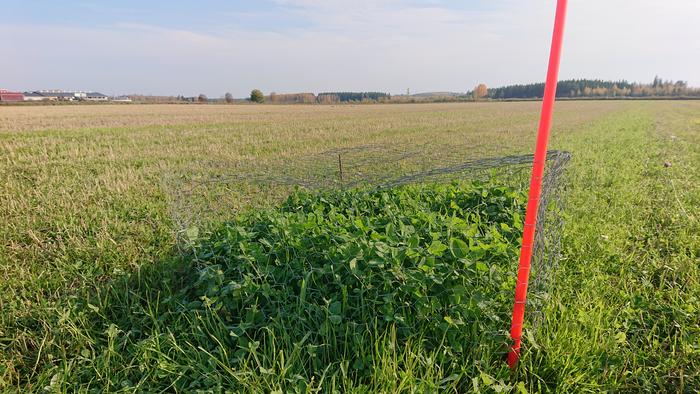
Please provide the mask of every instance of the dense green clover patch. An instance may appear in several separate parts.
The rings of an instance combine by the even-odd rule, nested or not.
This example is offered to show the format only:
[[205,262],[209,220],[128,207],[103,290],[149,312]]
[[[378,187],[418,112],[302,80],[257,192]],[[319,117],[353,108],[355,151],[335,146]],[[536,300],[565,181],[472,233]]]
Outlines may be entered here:
[[297,191],[278,208],[249,212],[215,230],[207,239],[199,242],[191,256],[196,262],[196,280],[183,291],[185,308],[191,312],[214,315],[229,329],[230,363],[242,362],[257,347],[298,354],[306,372],[317,371],[335,363],[346,363],[356,379],[372,370],[371,347],[391,330],[398,345],[415,342],[430,352],[438,348],[444,360],[452,359],[456,367],[482,352],[502,350],[512,299],[512,291],[526,195],[521,191],[506,187],[489,187],[477,183],[455,182],[450,184],[408,185],[385,190],[357,190],[314,193]]

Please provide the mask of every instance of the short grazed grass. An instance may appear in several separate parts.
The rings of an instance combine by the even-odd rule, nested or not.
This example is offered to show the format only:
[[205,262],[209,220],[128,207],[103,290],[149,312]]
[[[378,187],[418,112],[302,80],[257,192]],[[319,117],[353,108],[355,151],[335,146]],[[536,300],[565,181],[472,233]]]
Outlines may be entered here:
[[[173,276],[161,273],[178,270],[170,193],[162,180],[171,174],[244,172],[313,155],[332,148],[374,144],[421,148],[434,165],[466,158],[528,152],[532,150],[538,103],[485,103],[471,104],[340,106],[170,106],[8,107],[0,109],[0,241],[0,388],[8,391],[77,390],[148,391],[149,382],[177,377],[167,375],[174,355],[161,351],[177,327],[162,327],[142,345],[165,357],[158,359],[133,358],[128,351],[129,333],[121,328],[118,317],[138,303],[151,328],[165,319],[151,302],[177,285]],[[475,381],[481,389],[515,387],[532,391],[697,392],[700,388],[700,288],[698,207],[700,203],[700,104],[693,102],[567,102],[558,104],[552,146],[572,151],[574,158],[568,173],[564,252],[542,326],[527,339],[525,356],[515,377],[485,367]],[[449,378],[430,369],[399,362],[400,356],[418,352],[417,343],[396,352],[390,337],[375,348],[384,364],[374,366],[376,390],[407,391]],[[228,369],[220,354],[192,352],[192,364]],[[238,368],[259,383],[271,382],[257,365]],[[90,377],[77,389],[63,378]],[[343,387],[341,382],[315,382],[314,387]],[[111,380],[118,376],[141,376],[141,380]],[[234,212],[238,198],[230,200]]]
[[700,197],[700,129],[690,121],[700,107],[697,103],[649,104],[608,118],[589,128],[584,138],[572,145],[576,156],[570,174],[566,224],[563,243],[566,255],[558,273],[547,320],[538,336],[538,348],[529,356],[524,369],[531,376],[538,376],[531,383],[533,388],[554,387],[561,392],[579,391],[654,392],[696,392],[700,386],[700,320],[698,312],[700,305],[700,224],[696,213]]

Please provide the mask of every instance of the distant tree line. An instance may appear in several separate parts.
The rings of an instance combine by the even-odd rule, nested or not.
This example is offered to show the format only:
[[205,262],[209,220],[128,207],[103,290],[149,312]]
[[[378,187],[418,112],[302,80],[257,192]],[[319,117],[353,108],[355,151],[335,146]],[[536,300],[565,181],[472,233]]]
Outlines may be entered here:
[[[326,104],[352,102],[386,102],[392,99],[391,95],[381,92],[331,92],[321,93],[317,95],[313,93],[291,93],[281,94],[273,92],[266,96],[260,89],[253,89],[248,97],[248,101],[255,103],[262,103],[267,102],[279,104],[287,104],[306,103],[304,104],[319,103]],[[226,93],[222,99],[211,99],[203,94],[193,97],[178,96],[176,97],[163,97],[163,101],[171,101],[175,102],[180,101],[188,102],[209,103],[223,102],[232,103],[240,101],[234,98],[231,93]],[[146,100],[148,96],[139,96],[139,98]]]
[[[298,104],[371,103],[375,102],[396,103],[445,102],[472,101],[494,99],[533,99],[542,98],[544,91],[544,83],[510,85],[496,88],[489,88],[484,84],[479,84],[466,94],[450,93],[426,93],[414,95],[400,95],[394,96],[381,92],[325,92],[317,94],[311,93],[294,93],[280,94],[273,92],[266,96],[260,89],[253,89],[247,99],[235,99],[231,93],[227,93],[221,98],[212,99],[203,94],[195,96],[158,96],[134,94],[128,96],[135,102],[175,103],[180,102],[203,103],[232,103],[248,101],[255,103]],[[656,75],[651,83],[631,83],[625,80],[609,81],[598,79],[573,79],[558,81],[556,96],[560,98],[666,97],[700,97],[700,88],[689,87],[686,81],[664,80]]]
[[251,101],[256,102],[260,102],[267,101],[271,103],[284,104],[307,103],[315,103],[328,104],[337,103],[360,102],[372,102],[387,101],[391,99],[390,94],[379,92],[328,92],[316,94],[312,93],[297,93],[281,94],[273,92],[268,96],[264,98],[259,90],[256,91],[255,99],[251,92]]
[[[668,96],[700,96],[700,89],[689,88],[686,81],[665,81],[656,76],[651,84],[631,83],[625,80],[615,81],[608,81],[596,79],[573,79],[559,81],[557,85],[556,96],[562,98],[567,97],[571,98],[580,97],[645,97]],[[512,99],[541,98],[544,93],[544,83],[533,83],[531,84],[520,84],[488,89],[487,97],[494,99]],[[469,93],[475,96],[474,92]]]
[[368,102],[390,100],[391,98],[390,94],[379,92],[327,92],[325,93],[319,93],[317,97],[317,102],[321,103],[344,102]]
[[286,104],[303,103],[316,103],[317,99],[316,95],[312,93],[300,93],[284,94],[280,94],[273,92],[269,94],[269,102],[274,103]]

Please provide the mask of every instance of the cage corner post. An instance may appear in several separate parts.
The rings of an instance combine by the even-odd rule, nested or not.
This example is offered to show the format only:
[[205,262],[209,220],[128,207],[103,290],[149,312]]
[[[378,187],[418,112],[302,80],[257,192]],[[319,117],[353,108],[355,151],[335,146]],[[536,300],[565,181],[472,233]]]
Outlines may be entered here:
[[547,156],[547,149],[550,131],[557,85],[567,4],[567,0],[557,0],[554,24],[546,79],[539,124],[527,205],[515,292],[515,296],[510,334],[513,343],[507,357],[507,364],[514,369],[520,357],[521,342],[527,296],[527,291],[534,243],[542,182]]

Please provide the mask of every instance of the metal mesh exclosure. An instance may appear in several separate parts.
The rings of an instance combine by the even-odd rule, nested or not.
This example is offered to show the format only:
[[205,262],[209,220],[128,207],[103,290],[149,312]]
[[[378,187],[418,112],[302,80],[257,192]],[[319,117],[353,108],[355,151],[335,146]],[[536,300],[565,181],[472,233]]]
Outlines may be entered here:
[[[533,155],[514,155],[465,160],[453,150],[447,151],[441,156],[423,149],[405,150],[377,145],[332,150],[303,158],[282,160],[237,170],[228,163],[208,161],[201,166],[199,171],[188,170],[164,177],[164,185],[168,195],[173,222],[178,230],[182,247],[187,248],[193,228],[200,233],[212,224],[232,218],[236,212],[254,207],[272,206],[283,199],[296,188],[323,190],[358,188],[387,188],[416,183],[448,182],[456,179],[478,181],[490,186],[509,186],[527,192]],[[543,181],[531,270],[526,323],[530,329],[536,328],[543,320],[543,311],[553,284],[554,269],[560,257],[563,220],[562,216],[563,204],[562,181],[566,166],[571,157],[570,152],[548,151]],[[516,275],[518,261],[513,261],[513,275]]]

